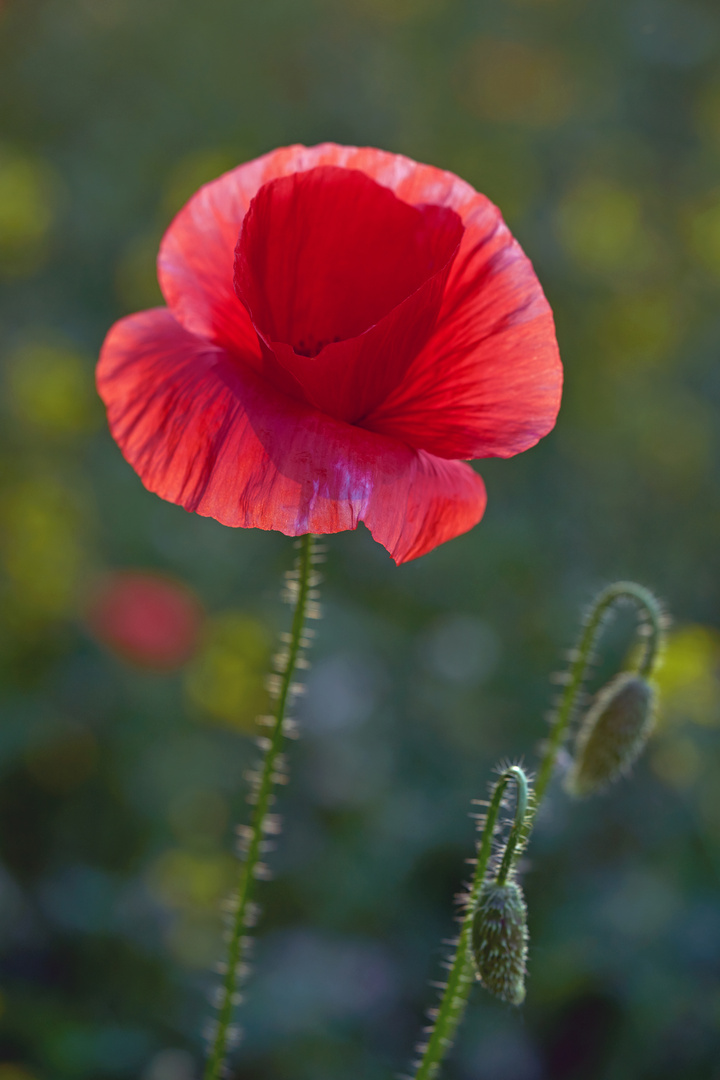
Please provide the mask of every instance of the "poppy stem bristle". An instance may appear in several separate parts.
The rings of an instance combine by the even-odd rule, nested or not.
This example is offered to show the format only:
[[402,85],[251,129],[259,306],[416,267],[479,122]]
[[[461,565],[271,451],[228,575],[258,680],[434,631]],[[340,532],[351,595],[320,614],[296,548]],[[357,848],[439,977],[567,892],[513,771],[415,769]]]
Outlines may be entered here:
[[257,917],[257,908],[252,899],[256,881],[269,879],[270,871],[260,856],[266,851],[264,834],[277,834],[280,830],[280,817],[268,811],[275,801],[271,790],[274,784],[288,782],[282,749],[287,730],[286,712],[293,699],[303,688],[292,680],[302,651],[309,643],[310,634],[305,625],[307,617],[316,617],[319,610],[314,589],[318,576],[312,569],[314,557],[314,537],[308,533],[298,541],[299,552],[295,569],[286,575],[286,580],[292,582],[292,599],[295,605],[290,634],[283,636],[283,663],[271,680],[271,690],[275,699],[275,707],[271,718],[263,717],[269,735],[262,737],[263,760],[248,778],[253,787],[251,801],[254,808],[250,825],[239,827],[238,834],[243,853],[239,884],[231,906],[232,922],[229,933],[227,959],[220,965],[225,977],[219,989],[217,1019],[208,1030],[211,1044],[203,1080],[218,1080],[222,1077],[227,1050],[238,1042],[239,1029],[233,1026],[233,1013],[237,1000],[237,982],[248,973],[242,959],[247,950],[246,928],[253,925]]

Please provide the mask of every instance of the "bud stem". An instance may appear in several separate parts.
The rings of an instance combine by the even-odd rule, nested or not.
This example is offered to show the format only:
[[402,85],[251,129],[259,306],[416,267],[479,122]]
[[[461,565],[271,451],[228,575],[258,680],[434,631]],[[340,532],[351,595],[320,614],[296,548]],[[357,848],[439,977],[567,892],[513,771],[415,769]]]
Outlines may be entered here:
[[570,667],[568,681],[557,711],[538,772],[535,790],[536,795],[533,815],[544,795],[554,771],[556,760],[575,712],[578,698],[602,626],[614,607],[620,603],[628,601],[636,606],[643,624],[649,629],[646,635],[642,637],[643,653],[637,667],[638,673],[645,677],[650,677],[656,665],[663,631],[663,613],[657,600],[649,590],[633,582],[622,581],[610,585],[599,593],[590,608]]
[[512,777],[515,781],[516,799],[515,819],[507,840],[496,882],[500,886],[504,885],[512,867],[517,849],[523,847],[528,836],[527,821],[529,797],[529,788],[527,776],[519,766],[512,766],[502,775],[508,778]]
[[518,845],[523,846],[526,834],[525,824],[528,804],[528,782],[524,771],[518,766],[510,766],[500,777],[495,785],[487,812],[478,852],[475,872],[466,901],[466,907],[455,955],[452,962],[432,1033],[424,1049],[414,1080],[432,1080],[437,1074],[445,1054],[452,1044],[455,1033],[464,1013],[467,1001],[475,976],[470,950],[474,915],[479,893],[485,880],[492,852],[494,833],[506,788],[511,779],[515,782],[517,795],[515,819],[498,876],[498,883],[503,884],[499,876],[508,873]]
[[664,616],[659,603],[649,590],[633,582],[621,581],[608,586],[599,593],[590,608],[571,664],[565,689],[552,725],[538,772],[534,798],[529,800],[527,779],[522,769],[514,765],[504,772],[494,788],[479,848],[475,875],[467,899],[468,905],[463,919],[458,943],[433,1028],[416,1069],[414,1080],[433,1080],[437,1075],[464,1013],[474,976],[469,947],[471,939],[474,910],[485,878],[492,850],[494,832],[505,788],[511,779],[515,780],[517,795],[515,821],[506,845],[496,883],[503,885],[511,871],[517,855],[527,842],[537,810],[552,777],[558,755],[577,707],[578,699],[597,640],[605,620],[616,605],[628,601],[636,605],[645,634],[639,636],[644,648],[636,670],[644,677],[651,677],[656,665],[663,634]]

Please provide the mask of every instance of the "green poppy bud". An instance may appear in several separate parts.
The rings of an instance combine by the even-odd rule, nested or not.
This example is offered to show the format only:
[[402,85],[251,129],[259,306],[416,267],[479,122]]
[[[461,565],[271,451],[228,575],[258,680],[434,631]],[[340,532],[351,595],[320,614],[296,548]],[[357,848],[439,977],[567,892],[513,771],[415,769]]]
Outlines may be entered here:
[[655,691],[648,681],[636,672],[622,672],[599,691],[581,723],[576,740],[573,766],[567,778],[566,787],[570,794],[581,797],[588,795],[617,779],[627,771],[642,751],[654,724]]
[[494,883],[485,883],[480,890],[472,926],[472,951],[478,978],[486,989],[501,999],[513,1005],[520,1005],[525,997],[525,980],[528,936],[526,918],[527,911],[521,888],[514,880],[501,885]]

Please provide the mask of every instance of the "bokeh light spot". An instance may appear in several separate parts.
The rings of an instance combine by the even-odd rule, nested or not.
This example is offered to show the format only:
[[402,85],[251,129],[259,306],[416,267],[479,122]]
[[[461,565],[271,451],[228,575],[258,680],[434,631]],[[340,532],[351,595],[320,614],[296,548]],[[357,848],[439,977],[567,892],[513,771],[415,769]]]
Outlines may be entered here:
[[696,128],[702,139],[712,146],[720,147],[720,83],[712,82],[708,84],[702,84],[695,106],[695,114]]
[[231,611],[212,617],[206,625],[203,644],[186,674],[185,684],[190,701],[208,716],[248,732],[255,731],[255,717],[267,709],[268,701],[264,680],[269,666],[271,640],[267,628],[257,620],[246,614]]
[[153,231],[136,236],[127,243],[117,263],[115,277],[116,293],[126,311],[132,311],[164,305],[164,299],[158,283],[156,261],[161,236],[158,231]]
[[653,364],[667,355],[676,346],[683,328],[683,321],[676,294],[663,291],[651,291],[618,296],[609,304],[603,306],[602,310],[595,319],[593,328],[607,354],[610,364],[625,370],[628,363],[639,367]]
[[551,49],[509,40],[480,37],[473,42],[458,65],[458,93],[464,105],[478,117],[498,123],[516,123],[540,128],[558,126],[571,115],[578,100],[578,88],[564,56]]
[[625,188],[604,179],[592,178],[580,182],[566,194],[559,206],[556,220],[559,239],[567,254],[584,269],[604,274],[627,273],[643,269],[652,260],[653,250],[652,241],[643,224],[640,202],[636,194]]
[[49,434],[70,434],[83,433],[97,427],[102,415],[95,392],[92,365],[77,352],[67,347],[40,343],[28,343],[21,346],[10,355],[8,362],[8,380],[11,399],[16,415],[23,421],[40,429]]
[[71,613],[75,609],[78,587],[85,560],[85,554],[81,535],[82,521],[76,501],[65,488],[48,477],[38,477],[21,483],[4,492],[0,504],[0,557],[5,571],[16,592],[25,617],[53,617]]
[[700,205],[690,212],[688,221],[690,249],[705,269],[715,276],[720,276],[720,188],[714,192]]
[[6,146],[0,146],[0,277],[10,278],[31,275],[43,264],[48,251],[48,239],[58,200],[58,183],[51,168],[45,163]]
[[102,644],[129,663],[157,671],[168,671],[180,667],[187,662],[197,649],[204,615],[201,603],[193,591],[183,583],[149,571],[125,570],[107,574],[95,587],[87,606],[86,621],[91,632]]
[[182,849],[171,849],[162,854],[151,867],[148,874],[148,881],[152,894],[168,908],[179,910],[187,909],[214,910],[222,897],[229,891],[237,875],[237,864],[228,854],[202,855]]
[[665,725],[689,722],[705,726],[714,726],[720,724],[720,632],[711,627],[700,625],[690,625],[676,629],[669,635],[663,664],[657,677],[661,704],[661,720]]
[[213,180],[245,161],[253,157],[254,151],[240,149],[236,152],[226,149],[209,149],[189,154],[178,161],[171,171],[165,186],[162,203],[163,211],[169,217],[174,216],[200,187]]

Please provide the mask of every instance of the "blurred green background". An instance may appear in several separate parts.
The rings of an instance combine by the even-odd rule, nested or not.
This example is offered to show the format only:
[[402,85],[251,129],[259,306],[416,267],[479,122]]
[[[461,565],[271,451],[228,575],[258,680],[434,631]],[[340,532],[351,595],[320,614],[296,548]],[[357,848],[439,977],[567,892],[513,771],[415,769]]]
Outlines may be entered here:
[[[228,530],[147,494],[109,437],[93,386],[93,363],[107,327],[122,314],[159,303],[153,260],[163,228],[194,189],[226,168],[281,144],[327,140],[376,145],[457,171],[496,201],[531,258],[555,310],[567,381],[559,426],[538,448],[514,460],[481,463],[490,494],[485,521],[471,533],[398,570],[365,530],[330,538],[322,620],[281,808],[287,824],[263,896],[264,913],[242,1021],[247,1033],[233,1074],[246,1080],[375,1080],[405,1071],[439,963],[474,832],[466,813],[499,756],[533,755],[553,691],[547,679],[573,641],[579,609],[609,579],[631,576],[657,589],[674,615],[659,731],[634,776],[606,797],[578,805],[553,791],[531,849],[525,877],[532,941],[527,1005],[517,1012],[477,991],[445,1074],[449,1080],[712,1080],[720,1079],[720,527],[718,417],[720,394],[720,13],[710,0],[13,0],[0,4],[0,355],[3,373],[0,442],[0,1080],[190,1080],[198,1075],[221,932],[219,902],[233,878],[232,824],[245,817],[243,772],[255,761],[251,717],[263,707],[263,673],[276,635],[290,617],[277,595],[293,546],[281,535]],[[130,580],[119,569],[162,575],[132,580],[182,606],[187,633],[164,657],[127,645],[106,611]],[[605,642],[606,671],[622,658],[632,624],[621,620]]]

